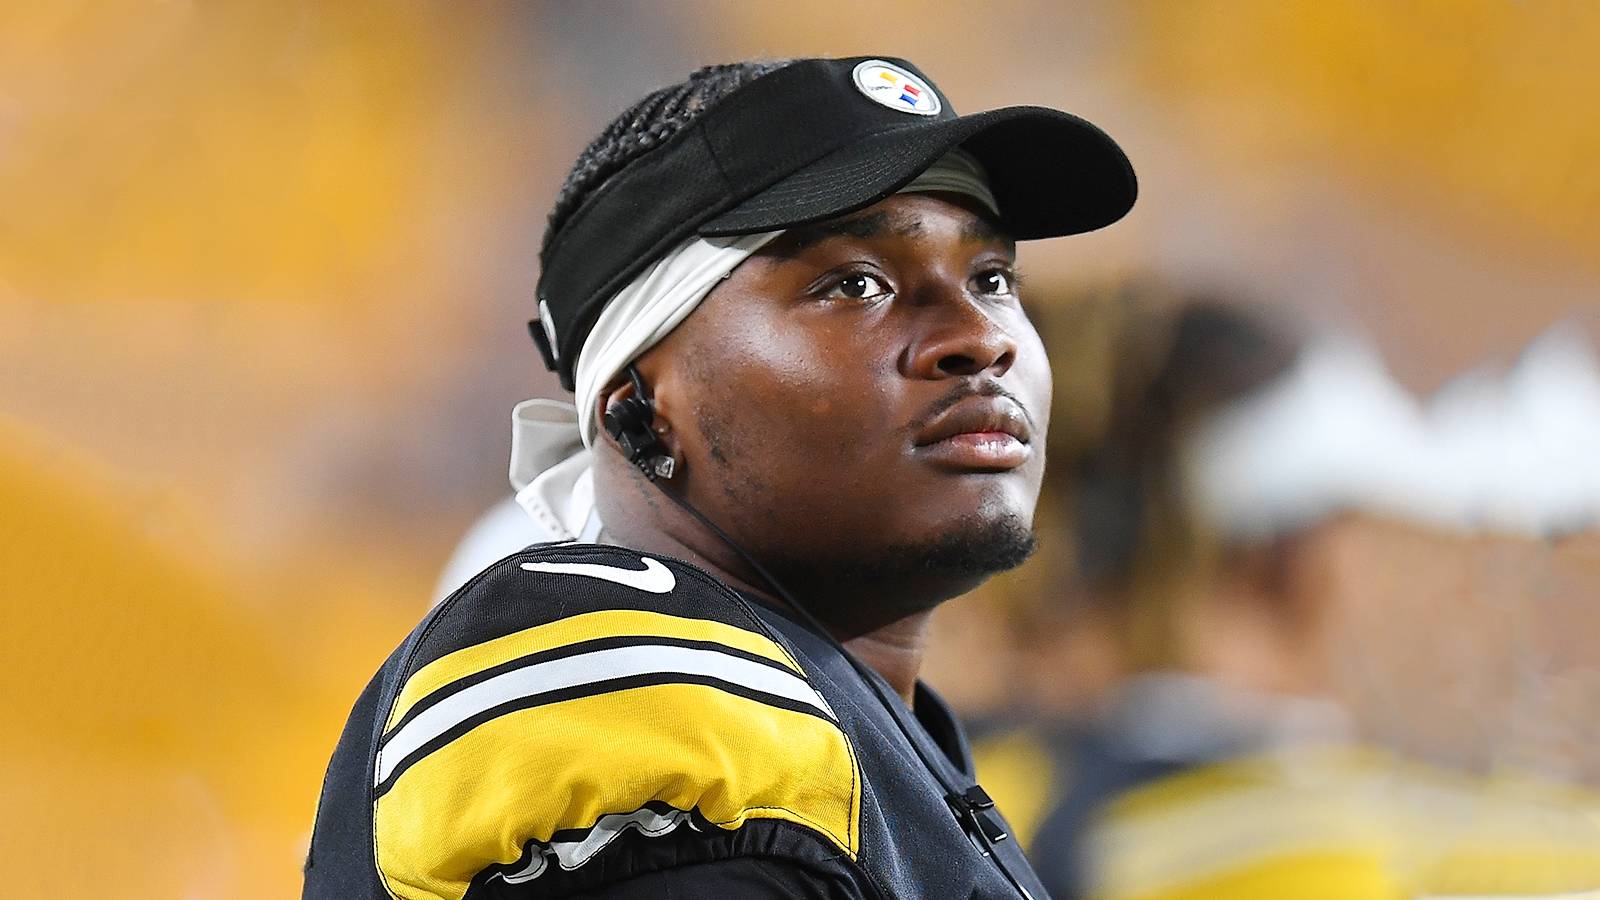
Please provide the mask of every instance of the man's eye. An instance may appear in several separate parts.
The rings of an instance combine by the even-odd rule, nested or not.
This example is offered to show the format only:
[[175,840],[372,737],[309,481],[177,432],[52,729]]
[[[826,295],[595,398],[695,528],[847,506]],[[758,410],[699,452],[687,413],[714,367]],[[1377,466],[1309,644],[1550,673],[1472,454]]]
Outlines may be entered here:
[[1015,294],[1016,280],[1012,273],[1002,269],[993,269],[981,273],[974,278],[973,283],[977,293],[994,296],[1003,296]]
[[858,273],[845,276],[838,281],[826,292],[825,296],[849,299],[866,299],[893,293],[882,277],[866,274]]

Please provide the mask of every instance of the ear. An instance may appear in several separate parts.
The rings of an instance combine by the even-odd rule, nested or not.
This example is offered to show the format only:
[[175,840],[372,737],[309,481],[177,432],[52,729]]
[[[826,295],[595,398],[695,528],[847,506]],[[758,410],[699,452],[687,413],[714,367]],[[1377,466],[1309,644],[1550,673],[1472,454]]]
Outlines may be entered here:
[[[670,416],[663,411],[659,395],[656,391],[651,370],[639,365],[639,373],[644,382],[645,394],[651,405],[651,429],[665,454],[676,456],[677,452]],[[610,407],[623,401],[639,397],[640,392],[627,373],[619,373],[596,398],[595,420],[601,424],[600,432],[606,435],[613,445],[617,444],[615,438],[611,438],[604,426],[604,416]]]

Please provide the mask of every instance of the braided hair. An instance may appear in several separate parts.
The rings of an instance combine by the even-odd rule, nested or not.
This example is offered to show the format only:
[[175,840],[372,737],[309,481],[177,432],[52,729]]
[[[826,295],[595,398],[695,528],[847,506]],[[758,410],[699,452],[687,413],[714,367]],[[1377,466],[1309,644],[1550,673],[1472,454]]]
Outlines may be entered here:
[[706,66],[692,73],[685,81],[656,90],[621,113],[582,151],[563,184],[549,217],[541,251],[541,260],[548,251],[554,238],[576,210],[610,178],[636,159],[667,141],[712,106],[746,84],[789,63],[784,61],[752,61]]

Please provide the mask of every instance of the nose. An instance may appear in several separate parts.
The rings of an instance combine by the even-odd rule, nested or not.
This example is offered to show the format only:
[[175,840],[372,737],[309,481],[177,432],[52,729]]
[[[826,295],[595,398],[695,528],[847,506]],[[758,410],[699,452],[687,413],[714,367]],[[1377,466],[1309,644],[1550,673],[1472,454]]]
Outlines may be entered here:
[[1010,369],[1016,359],[1018,343],[991,310],[984,309],[982,303],[962,292],[919,305],[915,309],[917,336],[909,348],[906,358],[907,374],[913,377],[931,379],[970,376],[987,373],[998,377]]

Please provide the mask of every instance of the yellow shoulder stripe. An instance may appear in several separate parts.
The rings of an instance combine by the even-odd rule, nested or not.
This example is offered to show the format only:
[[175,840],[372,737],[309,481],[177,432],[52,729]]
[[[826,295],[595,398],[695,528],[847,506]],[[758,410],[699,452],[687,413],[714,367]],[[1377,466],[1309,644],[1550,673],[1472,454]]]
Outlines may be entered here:
[[798,673],[800,667],[778,644],[758,633],[717,622],[635,610],[604,610],[574,616],[517,632],[450,653],[421,667],[407,680],[389,714],[384,731],[390,730],[420,699],[461,678],[524,656],[594,639],[627,636],[646,636],[714,642],[780,663]]
[[853,750],[840,728],[825,717],[783,708],[701,683],[656,683],[604,692],[510,712],[483,722],[420,758],[377,799],[374,812],[377,863],[390,892],[407,900],[462,897],[473,878],[489,867],[528,859],[528,841],[550,842],[557,833],[593,828],[604,816],[631,813],[653,802],[696,812],[714,825],[732,831],[755,819],[783,820],[816,832],[852,859],[858,854],[861,781]]

